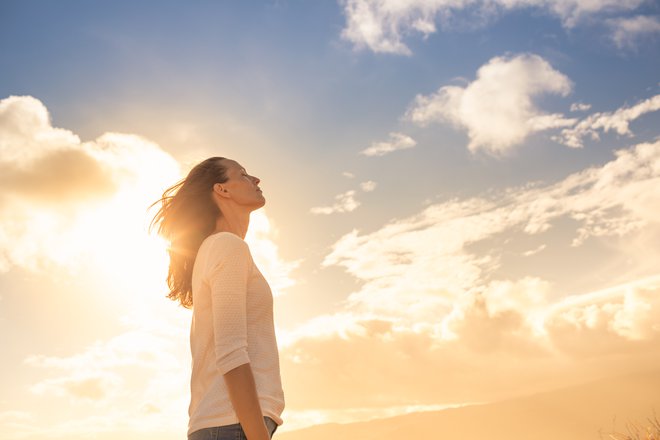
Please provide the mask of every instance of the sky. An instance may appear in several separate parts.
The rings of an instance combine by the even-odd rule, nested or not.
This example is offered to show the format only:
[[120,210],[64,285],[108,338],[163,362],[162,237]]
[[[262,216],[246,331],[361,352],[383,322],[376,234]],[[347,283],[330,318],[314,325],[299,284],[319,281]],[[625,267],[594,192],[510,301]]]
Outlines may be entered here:
[[267,205],[253,214],[247,242],[274,292],[276,324],[286,402],[284,431],[327,422],[348,422],[508,398],[610,376],[660,369],[660,83],[660,5],[645,0],[378,0],[225,2],[152,0],[137,1],[1,0],[0,5],[0,338],[3,355],[0,383],[0,437],[7,439],[81,438],[173,439],[185,436],[189,393],[189,312],[166,299],[166,243],[147,231],[150,204],[201,160],[214,155],[233,158],[260,179]]

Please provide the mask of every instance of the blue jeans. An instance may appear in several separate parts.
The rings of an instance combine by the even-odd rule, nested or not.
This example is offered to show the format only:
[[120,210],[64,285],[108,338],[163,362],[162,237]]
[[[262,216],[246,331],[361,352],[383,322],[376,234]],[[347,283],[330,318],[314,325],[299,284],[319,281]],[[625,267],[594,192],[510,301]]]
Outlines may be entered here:
[[[233,424],[224,426],[204,428],[196,431],[188,435],[188,440],[248,440],[240,424]],[[266,416],[264,419],[271,438],[276,430],[277,426],[276,422],[271,418]]]

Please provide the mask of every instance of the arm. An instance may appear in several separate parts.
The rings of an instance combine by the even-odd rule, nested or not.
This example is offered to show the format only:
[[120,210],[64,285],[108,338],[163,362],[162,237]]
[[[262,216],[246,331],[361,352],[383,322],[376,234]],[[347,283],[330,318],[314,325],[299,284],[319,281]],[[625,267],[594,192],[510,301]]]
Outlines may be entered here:
[[256,387],[251,367],[249,363],[238,366],[231,370],[224,375],[225,384],[226,384],[232,404],[241,425],[248,439],[249,440],[269,440],[270,438],[261,410],[257,394]]

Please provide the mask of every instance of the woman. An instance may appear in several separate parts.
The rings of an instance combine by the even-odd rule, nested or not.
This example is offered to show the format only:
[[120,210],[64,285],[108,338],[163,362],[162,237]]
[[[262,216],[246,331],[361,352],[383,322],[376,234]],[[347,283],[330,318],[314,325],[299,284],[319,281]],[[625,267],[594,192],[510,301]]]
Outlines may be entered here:
[[211,157],[192,168],[187,177],[164,192],[159,210],[153,219],[149,229],[158,224],[158,233],[170,242],[170,263],[167,281],[170,291],[168,297],[193,310],[190,338],[192,359],[191,394],[188,440],[216,440],[231,439],[268,440],[280,424],[284,401],[279,368],[279,359],[273,323],[273,300],[269,285],[253,262],[248,246],[244,240],[248,227],[251,212],[266,204],[257,177],[248,175],[245,169],[235,161],[220,157]]

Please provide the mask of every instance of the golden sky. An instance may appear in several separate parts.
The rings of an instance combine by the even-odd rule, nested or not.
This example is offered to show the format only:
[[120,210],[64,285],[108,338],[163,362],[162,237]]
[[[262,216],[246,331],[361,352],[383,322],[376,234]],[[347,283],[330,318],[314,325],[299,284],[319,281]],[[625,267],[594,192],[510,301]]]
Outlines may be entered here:
[[[638,2],[594,2],[591,10],[579,2],[484,7],[479,24],[470,25],[442,2],[401,2],[401,9],[381,9],[376,2],[353,0],[295,7],[287,2],[236,5],[200,3],[199,9],[163,8],[152,23],[147,6],[104,5],[104,12],[64,2],[60,11],[48,2],[7,2],[0,14],[0,43],[6,54],[0,67],[0,221],[0,338],[3,354],[0,388],[0,437],[4,439],[71,438],[179,439],[185,435],[189,394],[189,312],[166,299],[166,243],[147,233],[151,204],[197,162],[215,154],[235,159],[260,180],[268,204],[253,215],[247,239],[256,261],[274,290],[276,323],[287,406],[282,431],[328,422],[348,422],[503,399],[660,367],[660,155],[657,38],[660,27],[657,13]],[[169,36],[175,22],[190,32],[186,38]],[[40,31],[28,35],[25,24],[39,19]]]

